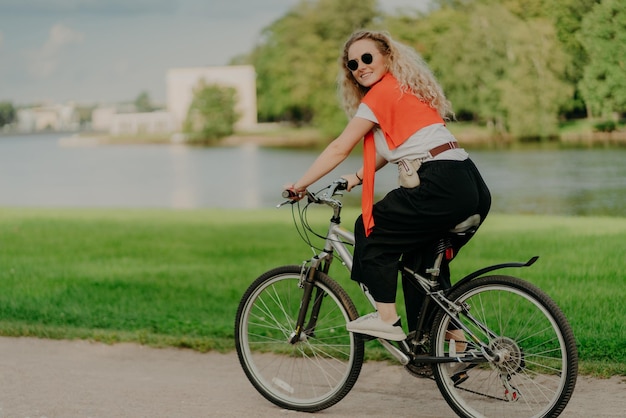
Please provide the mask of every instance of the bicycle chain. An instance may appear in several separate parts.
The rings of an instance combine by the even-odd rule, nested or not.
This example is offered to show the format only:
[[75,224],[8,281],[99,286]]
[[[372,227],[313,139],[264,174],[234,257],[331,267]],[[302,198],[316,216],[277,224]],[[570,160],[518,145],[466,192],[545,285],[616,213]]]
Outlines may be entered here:
[[508,402],[509,402],[507,399],[494,396],[482,393],[468,389],[458,386],[456,386],[457,389],[465,391],[469,393],[470,393],[482,396],[488,398],[501,401]]

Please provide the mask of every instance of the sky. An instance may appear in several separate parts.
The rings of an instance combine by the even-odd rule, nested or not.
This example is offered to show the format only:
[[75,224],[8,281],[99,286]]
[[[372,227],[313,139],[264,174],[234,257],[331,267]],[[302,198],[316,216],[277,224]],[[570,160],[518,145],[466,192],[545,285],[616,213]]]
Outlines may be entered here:
[[[87,104],[132,101],[142,92],[147,91],[153,102],[165,103],[165,74],[169,68],[227,65],[232,58],[252,50],[262,29],[270,25],[298,4],[300,0],[0,0],[0,102],[7,101],[19,106],[34,103],[63,103],[72,102]],[[426,10],[430,0],[378,0],[382,10],[391,13],[403,8]]]

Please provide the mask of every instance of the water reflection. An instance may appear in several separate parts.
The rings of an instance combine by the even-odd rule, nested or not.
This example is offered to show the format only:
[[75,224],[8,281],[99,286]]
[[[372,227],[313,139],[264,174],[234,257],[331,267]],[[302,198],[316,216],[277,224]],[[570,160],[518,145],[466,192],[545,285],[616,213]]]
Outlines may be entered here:
[[[250,146],[238,148],[199,148],[174,145],[61,146],[60,135],[31,136],[0,136],[0,206],[145,207],[161,207],[181,209],[206,207],[241,208],[273,207],[280,202],[280,194],[283,184],[296,180],[316,157],[316,152],[267,149]],[[626,167],[623,163],[626,150],[602,150],[471,151],[471,155],[481,170],[493,194],[493,210],[499,212],[626,216]],[[353,172],[361,165],[361,158],[355,155],[315,185],[319,187],[343,174]],[[376,190],[380,192],[396,186],[396,172],[391,166],[382,170],[377,177]],[[347,195],[344,201],[357,205],[361,195],[359,190]]]
[[494,200],[495,209],[507,212],[564,214],[579,215],[615,215],[622,216],[626,214],[626,185],[624,181],[626,170],[623,161],[626,154],[625,150],[535,150],[533,151],[501,152],[472,152],[473,156],[485,174],[486,180],[496,196]]
[[191,150],[187,147],[180,145],[175,145],[168,148],[172,163],[174,185],[171,191],[172,201],[172,207],[179,209],[188,209],[196,207],[196,202],[195,198],[196,192],[193,182],[189,175],[189,171],[187,168],[190,163],[190,154]]
[[259,178],[257,174],[259,170],[258,163],[259,156],[258,153],[258,147],[254,145],[246,145],[241,148],[242,158],[241,163],[233,162],[233,170],[236,170],[241,176],[242,194],[243,206],[247,208],[255,208],[260,206],[261,202],[259,194],[261,187],[259,183]]

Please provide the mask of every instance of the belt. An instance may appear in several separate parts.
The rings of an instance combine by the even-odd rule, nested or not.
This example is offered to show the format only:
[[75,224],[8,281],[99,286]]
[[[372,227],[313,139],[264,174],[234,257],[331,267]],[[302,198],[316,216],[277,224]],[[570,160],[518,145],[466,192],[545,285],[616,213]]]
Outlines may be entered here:
[[449,142],[436,147],[430,150],[429,153],[433,158],[443,152],[453,149],[459,148],[458,142],[454,141]]

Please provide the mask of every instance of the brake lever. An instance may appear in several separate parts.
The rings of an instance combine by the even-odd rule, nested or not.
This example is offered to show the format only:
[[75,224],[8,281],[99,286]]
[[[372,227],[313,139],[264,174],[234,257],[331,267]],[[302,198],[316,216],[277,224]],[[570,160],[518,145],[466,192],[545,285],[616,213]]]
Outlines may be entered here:
[[276,208],[279,208],[287,204],[292,204],[292,205],[297,202],[293,200],[287,200],[283,202],[277,205],[276,204]]

